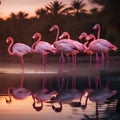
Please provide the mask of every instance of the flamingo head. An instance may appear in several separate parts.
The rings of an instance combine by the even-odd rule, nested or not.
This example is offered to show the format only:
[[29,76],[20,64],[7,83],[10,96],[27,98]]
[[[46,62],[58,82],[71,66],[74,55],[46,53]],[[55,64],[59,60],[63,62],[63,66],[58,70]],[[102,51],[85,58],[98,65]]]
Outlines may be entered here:
[[63,37],[69,36],[69,33],[67,32],[63,32],[61,36],[60,35],[59,39],[65,38]]
[[79,37],[80,40],[87,37],[88,36],[87,33],[84,32],[82,33],[81,34]]
[[52,109],[56,112],[61,112],[62,110],[62,102],[59,101],[59,107],[54,107],[56,106],[52,105]]
[[8,43],[14,40],[13,39],[12,37],[8,37],[6,40],[6,43]]
[[94,30],[98,28],[99,27],[101,26],[99,24],[95,24],[93,27]]
[[87,42],[88,41],[92,39],[95,40],[96,39],[94,34],[89,34],[86,38]]
[[55,30],[59,29],[58,25],[53,25],[49,30],[49,32],[53,32],[51,31]]
[[32,39],[39,38],[41,38],[41,34],[38,32],[34,33],[34,35],[32,37]]

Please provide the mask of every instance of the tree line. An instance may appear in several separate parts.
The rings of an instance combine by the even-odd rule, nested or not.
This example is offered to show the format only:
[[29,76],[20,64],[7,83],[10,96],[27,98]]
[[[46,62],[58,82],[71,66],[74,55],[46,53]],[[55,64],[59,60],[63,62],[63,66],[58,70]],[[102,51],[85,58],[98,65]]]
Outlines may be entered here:
[[[83,32],[85,32],[89,34],[92,33],[96,35],[97,37],[97,31],[95,31],[91,28],[98,22],[101,26],[101,38],[103,38],[107,39],[118,47],[118,51],[117,54],[119,54],[120,52],[120,33],[119,35],[120,27],[120,16],[119,18],[120,13],[120,9],[119,4],[120,4],[120,0],[87,0],[93,4],[96,4],[101,7],[100,11],[98,8],[92,8],[88,13],[86,3],[84,3],[84,0],[72,0],[69,6],[60,1],[57,0],[50,2],[42,8],[38,8],[35,12],[37,16],[28,18],[28,13],[21,11],[16,14],[15,13],[11,13],[9,17],[5,20],[4,21],[1,17],[0,20],[0,54],[7,54],[7,51],[5,41],[8,36],[12,36],[13,37],[15,42],[22,42],[27,44],[31,46],[33,42],[32,39],[32,35],[36,32],[40,32],[42,35],[42,40],[48,41],[48,42],[52,43],[54,42],[56,33],[49,34],[49,29],[52,25],[56,24],[59,25],[60,29],[60,34],[65,31],[66,31],[70,34],[72,39],[78,40],[78,36]],[[84,39],[83,41],[80,42],[84,42]]]

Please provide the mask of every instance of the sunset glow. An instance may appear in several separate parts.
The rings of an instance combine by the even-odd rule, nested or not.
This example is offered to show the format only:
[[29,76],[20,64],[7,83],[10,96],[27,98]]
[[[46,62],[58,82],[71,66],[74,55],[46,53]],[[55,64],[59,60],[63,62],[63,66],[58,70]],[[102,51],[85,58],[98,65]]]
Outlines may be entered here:
[[[48,4],[48,3],[54,1],[52,0],[29,0],[31,1],[27,0],[20,0],[22,1],[11,0],[7,1],[9,0],[3,0],[1,1],[0,10],[0,18],[4,18],[4,19],[8,17],[9,16],[11,12],[16,13],[18,13],[20,11],[24,12],[29,13],[30,18],[31,16],[35,16],[35,11],[40,8],[43,7]],[[60,1],[67,5],[70,5],[70,2],[72,1],[68,0],[62,0]],[[95,7],[90,5],[91,4],[87,4],[87,8],[89,9],[91,7]],[[86,1],[88,0],[84,0]]]

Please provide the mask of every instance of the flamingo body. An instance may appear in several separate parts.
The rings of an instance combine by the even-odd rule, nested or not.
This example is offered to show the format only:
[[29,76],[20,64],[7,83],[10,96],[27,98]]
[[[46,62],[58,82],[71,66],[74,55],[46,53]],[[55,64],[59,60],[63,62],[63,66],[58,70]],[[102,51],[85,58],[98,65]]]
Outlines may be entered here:
[[95,90],[91,92],[88,96],[89,96],[90,101],[95,102],[99,102],[99,103],[103,102],[107,101],[105,100],[111,97],[117,93],[117,91],[115,90],[111,91],[113,90],[103,88],[101,89]]
[[16,99],[23,99],[30,95],[31,95],[31,91],[28,90],[24,88],[14,88],[13,91],[12,96]]
[[50,92],[50,91],[46,89],[41,89],[43,90],[37,91],[37,92],[33,94],[33,96],[38,102],[41,101],[45,101],[43,102],[50,100],[51,96],[55,94],[56,92],[57,91]]
[[111,50],[117,51],[117,47],[116,46],[112,44],[108,41],[104,39],[98,39],[96,40],[95,40],[90,43],[88,48],[94,52],[98,52],[99,53],[104,52],[102,53],[107,53]]
[[28,53],[31,53],[31,48],[29,46],[22,43],[17,43],[13,45],[12,50],[14,55],[18,56],[22,56]]

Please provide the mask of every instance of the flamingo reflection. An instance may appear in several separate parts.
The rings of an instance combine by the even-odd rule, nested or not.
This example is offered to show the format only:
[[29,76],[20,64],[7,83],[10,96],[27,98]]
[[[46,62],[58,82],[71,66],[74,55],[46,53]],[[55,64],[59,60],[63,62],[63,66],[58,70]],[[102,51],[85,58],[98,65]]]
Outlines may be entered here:
[[17,100],[22,100],[31,95],[31,91],[23,87],[24,76],[22,74],[21,79],[20,83],[21,81],[20,86],[20,87],[17,88],[13,87],[8,88],[8,93],[9,99],[6,98],[6,103],[8,103],[8,104],[12,102],[12,100],[11,96]]
[[63,90],[59,92],[58,93],[56,96],[51,98],[52,101],[53,99],[53,101],[58,103],[59,105],[59,107],[55,107],[55,105],[52,105],[52,109],[56,112],[61,112],[62,110],[62,103],[70,103],[75,99],[79,99],[80,97],[80,92],[78,90],[72,89],[68,89],[70,90]]
[[[43,106],[43,102],[48,102],[52,96],[54,96],[56,93],[56,91],[52,91],[48,90],[46,86],[45,87],[46,83],[45,84],[46,80],[46,74],[43,74],[43,82],[42,89],[39,90],[33,93],[32,92],[32,97],[34,101],[33,104],[33,108],[37,111],[38,111],[42,110]],[[40,104],[40,106],[37,105]]]

